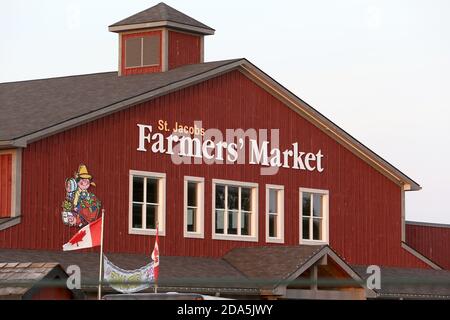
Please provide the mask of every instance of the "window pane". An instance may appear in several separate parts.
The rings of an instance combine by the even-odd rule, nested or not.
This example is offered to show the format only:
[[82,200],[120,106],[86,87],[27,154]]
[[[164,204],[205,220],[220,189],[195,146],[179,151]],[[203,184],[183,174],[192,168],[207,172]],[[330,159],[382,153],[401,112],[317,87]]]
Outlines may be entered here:
[[152,36],[147,36],[143,38],[143,64],[144,66],[153,65],[159,65],[160,61],[160,37],[156,35]]
[[277,213],[278,211],[278,190],[273,189],[269,189],[269,212],[272,213]]
[[303,193],[302,200],[302,215],[305,216],[310,216],[311,214],[310,209],[311,211],[311,194],[309,193]]
[[238,195],[239,195],[238,192],[239,188],[237,187],[228,186],[228,209],[238,210],[238,200],[239,202]]
[[216,226],[215,227],[215,232],[221,234],[225,233],[224,232],[224,210],[216,210],[215,213],[216,214],[215,221]]
[[140,177],[133,177],[133,202],[143,202],[143,186],[144,178]]
[[147,205],[146,218],[146,228],[149,229],[156,229],[156,224],[157,212],[158,206],[156,205]]
[[313,216],[316,217],[322,217],[322,200],[323,196],[319,194],[313,194]]
[[315,219],[317,218],[313,219],[313,239],[316,240],[323,240],[322,237],[322,226],[321,228],[322,219]]
[[126,52],[125,56],[126,62],[126,67],[136,67],[141,66],[141,44],[142,38],[130,38],[125,41]]
[[190,232],[196,232],[196,209],[194,208],[188,208],[187,211],[187,231]]
[[247,211],[251,211],[251,189],[249,188],[242,188],[241,191],[241,210]]
[[241,217],[241,235],[251,235],[251,213],[249,212],[242,212]]
[[228,234],[237,234],[238,228],[238,211],[229,211],[228,214]]
[[269,215],[269,237],[277,237],[277,216],[275,215]]
[[225,207],[225,186],[221,185],[216,185],[216,194],[215,207],[218,209],[224,209]]
[[192,182],[188,182],[188,191],[187,189],[188,197],[188,206],[197,207],[197,183]]
[[159,181],[157,179],[147,178],[147,197],[146,202],[149,203],[158,203],[158,183]]
[[309,224],[309,218],[303,218],[302,221],[302,238],[306,240],[308,240],[310,239]]
[[142,228],[142,204],[133,204],[132,209],[132,224],[133,228]]

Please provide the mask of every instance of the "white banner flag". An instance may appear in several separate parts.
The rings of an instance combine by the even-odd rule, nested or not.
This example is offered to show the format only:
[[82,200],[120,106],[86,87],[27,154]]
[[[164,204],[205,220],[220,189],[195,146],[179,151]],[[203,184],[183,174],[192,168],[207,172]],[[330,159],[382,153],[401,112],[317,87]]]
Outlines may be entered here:
[[108,260],[106,256],[104,256],[104,281],[108,282],[113,289],[122,293],[135,293],[143,290],[150,287],[151,284],[154,280],[154,263],[152,262],[145,266],[141,268],[134,270],[125,270],[118,267]]

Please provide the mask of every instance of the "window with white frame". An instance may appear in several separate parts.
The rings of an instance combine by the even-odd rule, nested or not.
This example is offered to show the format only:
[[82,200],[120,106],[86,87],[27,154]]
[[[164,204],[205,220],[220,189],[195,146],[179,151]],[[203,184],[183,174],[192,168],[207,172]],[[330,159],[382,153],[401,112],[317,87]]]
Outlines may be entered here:
[[257,241],[257,236],[258,232],[257,227],[257,184],[249,183],[237,182],[222,180],[213,180],[213,239],[223,239],[247,241]]
[[204,238],[204,178],[194,177],[185,177],[184,182],[184,236],[191,238]]
[[304,244],[313,243],[328,243],[328,218],[329,194],[327,190],[305,189],[300,188],[300,243]]
[[130,171],[130,196],[129,219],[129,230],[130,234],[135,234],[152,235],[156,234],[156,227],[158,226],[159,235],[165,235],[165,182],[166,176],[162,173],[158,173],[134,171]]
[[284,241],[284,186],[266,185],[266,242],[283,243]]

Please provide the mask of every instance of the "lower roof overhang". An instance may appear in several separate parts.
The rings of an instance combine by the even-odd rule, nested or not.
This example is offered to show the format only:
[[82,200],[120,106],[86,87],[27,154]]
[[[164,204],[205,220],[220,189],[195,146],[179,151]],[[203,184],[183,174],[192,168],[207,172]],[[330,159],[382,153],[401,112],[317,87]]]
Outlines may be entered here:
[[[240,248],[233,249],[222,258],[182,257],[170,257],[162,256],[160,260],[160,277],[158,281],[158,292],[198,293],[210,295],[267,299],[293,299],[297,298],[308,299],[363,299],[374,297],[374,293],[366,288],[362,279],[355,271],[328,246],[283,246]],[[0,262],[18,262],[49,261],[59,263],[65,268],[71,265],[77,265],[81,268],[82,280],[82,289],[87,293],[93,293],[97,291],[98,281],[98,253],[55,252],[34,250],[14,250],[0,249]],[[109,259],[122,268],[132,270],[148,263],[150,259],[147,255],[125,254],[107,254]],[[352,285],[346,284],[345,291],[338,288],[321,289],[316,286],[326,275],[320,275],[321,270],[325,270],[329,266],[339,269],[339,277],[330,276],[332,281],[340,281],[344,274],[346,281],[350,280]],[[308,273],[307,288],[300,288],[296,287],[298,279]],[[114,293],[113,289],[108,286],[104,286],[104,293]],[[154,289],[150,288],[146,292],[150,292]],[[349,295],[349,289],[354,292]]]

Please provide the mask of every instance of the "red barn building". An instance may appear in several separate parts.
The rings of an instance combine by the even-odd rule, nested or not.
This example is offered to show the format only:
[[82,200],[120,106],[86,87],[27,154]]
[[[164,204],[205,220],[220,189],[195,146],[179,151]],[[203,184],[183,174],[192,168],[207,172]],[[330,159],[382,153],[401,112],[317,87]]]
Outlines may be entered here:
[[407,221],[406,224],[406,237],[407,243],[420,252],[434,261],[440,266],[446,270],[450,270],[450,225],[430,223]]
[[[238,297],[313,298],[361,298],[383,296],[383,290],[370,290],[363,284],[352,285],[350,291],[288,285],[271,287],[214,283],[213,279],[236,276],[241,284],[245,279],[283,277],[282,270],[294,280],[302,278],[318,279],[328,277],[361,281],[367,276],[364,266],[378,265],[389,274],[390,270],[409,271],[420,277],[441,267],[405,243],[405,192],[421,190],[417,183],[357,140],[246,59],[204,62],[204,36],[215,34],[213,29],[161,3],[108,27],[119,36],[119,71],[0,84],[0,262],[28,260],[36,250],[53,262],[79,261],[80,266],[97,256],[95,252],[67,254],[61,252],[61,246],[78,230],[78,226],[63,224],[61,203],[66,196],[65,181],[84,163],[83,175],[96,184],[92,189],[105,210],[104,253],[116,258],[117,263],[136,267],[147,259],[153,247],[157,223],[159,227],[162,279],[167,278],[167,289],[220,293]],[[178,285],[170,282],[178,275],[177,270],[188,275],[210,279],[207,285]],[[418,286],[407,291],[422,297],[450,296],[448,291],[422,292]],[[390,296],[400,297],[404,291],[391,287]],[[443,270],[438,276],[449,277]]]

